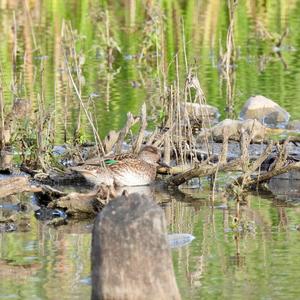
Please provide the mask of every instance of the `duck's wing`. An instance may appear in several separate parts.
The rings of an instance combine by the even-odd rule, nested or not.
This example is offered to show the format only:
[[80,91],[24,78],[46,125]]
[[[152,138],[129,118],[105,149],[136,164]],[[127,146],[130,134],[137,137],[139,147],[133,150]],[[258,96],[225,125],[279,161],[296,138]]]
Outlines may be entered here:
[[137,155],[133,153],[127,153],[129,152],[120,154],[114,156],[113,159],[115,160],[122,161],[120,160],[130,159],[137,158]]
[[106,157],[98,158],[100,157],[95,157],[82,162],[83,163],[77,164],[80,165],[88,165],[99,166],[103,166],[103,164],[108,165],[106,166],[117,164],[118,161],[135,158],[137,157],[136,154],[130,153],[123,153],[121,154],[115,155],[111,155]]
[[118,164],[120,161],[113,159],[107,159],[105,160],[104,161],[105,165],[110,166]]

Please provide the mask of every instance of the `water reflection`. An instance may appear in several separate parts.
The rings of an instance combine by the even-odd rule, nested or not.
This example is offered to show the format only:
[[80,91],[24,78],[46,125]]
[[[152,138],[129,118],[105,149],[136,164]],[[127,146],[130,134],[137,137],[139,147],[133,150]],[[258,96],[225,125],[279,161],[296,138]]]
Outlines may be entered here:
[[[107,6],[96,0],[41,1],[37,0],[27,1],[5,0],[0,3],[0,30],[2,41],[0,48],[1,82],[7,112],[14,97],[29,100],[33,112],[41,95],[55,125],[55,141],[60,144],[73,138],[75,132],[82,134],[82,139],[92,140],[93,134],[84,117],[80,117],[80,105],[68,78],[63,48],[67,51],[62,28],[67,23],[73,31],[76,47],[69,47],[70,53],[76,48],[80,67],[80,91],[101,136],[124,125],[128,110],[137,115],[143,102],[147,102],[151,122],[159,113],[163,86],[158,78],[162,77],[165,84],[172,82],[176,74],[174,56],[178,54],[179,76],[182,84],[186,76],[185,60],[197,70],[208,103],[217,106],[224,117],[237,113],[248,97],[255,94],[262,94],[275,100],[291,113],[293,119],[300,119],[300,110],[295,109],[299,104],[300,41],[298,37],[300,1],[268,1],[240,1],[236,12],[235,39],[237,57],[225,84],[221,81],[218,66],[220,48],[225,46],[228,23],[227,1],[147,1],[147,9],[142,1],[107,1]],[[205,189],[184,189],[180,192],[148,187],[138,191],[152,196],[164,208],[170,233],[191,234],[196,237],[193,242],[172,252],[177,279],[183,299],[263,299],[296,299],[300,296],[299,278],[300,242],[299,229],[300,225],[299,188],[297,180],[274,180],[269,185],[277,200],[269,195],[249,195],[237,212],[235,202],[218,193],[214,197]],[[14,232],[0,233],[0,299],[90,299],[90,287],[87,283],[90,275],[90,246],[92,221],[68,220],[67,224],[57,227],[49,226],[47,222],[39,221],[34,217],[34,207],[28,205],[28,211],[20,211]],[[9,217],[21,208],[19,204],[29,204],[33,199],[23,195],[0,199],[0,219]],[[287,25],[290,30],[279,49],[269,37],[280,38]],[[104,34],[103,20],[110,21],[108,36]],[[75,60],[71,60],[70,71],[76,73]],[[6,156],[3,167],[11,165],[11,158]],[[105,46],[111,36],[116,43]],[[163,21],[163,28],[157,28],[158,23]],[[230,110],[225,111],[225,98]],[[183,46],[183,35],[186,42],[186,52]],[[120,47],[121,53],[112,49]],[[180,26],[183,19],[185,30]]]
[[1,259],[1,298],[26,299],[53,299],[58,291],[59,286],[60,299],[85,299],[89,297],[89,288],[79,283],[80,279],[89,276],[90,262],[89,258],[90,244],[90,233],[91,229],[90,222],[85,222],[75,223],[71,221],[68,226],[55,229],[38,222],[33,217],[31,220],[31,230],[26,233],[17,232],[9,234],[4,234],[0,236]]
[[[172,218],[171,226],[177,231],[183,219],[188,223],[192,222],[193,234],[197,237],[190,246],[174,251],[174,264],[179,285],[185,299],[195,299],[202,298],[215,299],[220,298],[241,299],[249,295],[254,299],[264,297],[293,297],[300,290],[296,287],[297,292],[292,287],[288,288],[290,280],[297,277],[293,261],[298,261],[299,250],[293,243],[299,244],[299,236],[294,226],[299,223],[300,218],[297,210],[293,208],[274,206],[269,198],[262,198],[258,195],[249,195],[245,204],[240,207],[240,220],[238,226],[233,225],[233,219],[236,215],[235,203],[228,201],[228,209],[215,209],[216,205],[223,203],[224,199],[220,198],[213,204],[206,200],[197,200],[198,208],[189,205],[182,208],[185,213],[184,218]],[[281,282],[274,291],[268,282]],[[272,268],[273,264],[277,265],[278,269]],[[280,292],[281,288],[286,294]],[[292,256],[287,259],[286,255]],[[195,191],[195,195],[200,192]]]
[[[252,298],[292,296],[300,292],[296,278],[298,273],[296,266],[299,262],[300,237],[297,229],[300,223],[299,207],[278,206],[269,196],[249,195],[246,200],[240,207],[238,222],[234,221],[237,215],[235,202],[226,198],[221,194],[217,194],[213,202],[208,192],[202,189],[184,189],[185,193],[178,191],[169,192],[161,188],[143,187],[141,192],[154,196],[156,201],[161,204],[165,211],[169,233],[194,235],[195,239],[188,245],[173,250],[173,259],[177,280],[183,299],[214,298],[227,298],[240,299],[250,292]],[[36,220],[31,212],[28,216],[29,227],[24,231],[0,234],[0,292],[2,298],[23,299],[53,299],[58,287],[61,299],[86,299],[90,297],[90,286],[86,283],[90,275],[90,245],[93,220],[69,220],[66,225],[56,227],[50,226],[45,222]],[[270,283],[276,284],[276,288],[272,288]],[[1,215],[5,214],[2,204]],[[29,197],[21,202],[31,201]]]
[[[173,58],[178,54],[179,76],[182,84],[186,76],[186,63],[196,68],[208,103],[217,106],[224,117],[235,115],[251,95],[262,94],[275,100],[292,114],[292,119],[300,118],[299,112],[293,109],[299,101],[298,84],[297,80],[299,73],[299,41],[295,34],[299,25],[299,3],[292,1],[285,7],[276,2],[266,8],[261,4],[239,3],[235,12],[235,27],[230,36],[234,41],[235,60],[228,65],[226,85],[222,78],[222,73],[219,68],[220,54],[226,50],[227,30],[230,21],[228,15],[227,2],[204,3],[199,0],[184,4],[175,1],[173,5],[166,5],[153,1],[144,5],[135,1],[111,3],[104,7],[99,1],[73,0],[53,4],[51,0],[41,1],[1,1],[0,32],[4,41],[0,50],[1,69],[5,104],[10,105],[12,96],[29,100],[34,110],[37,106],[38,96],[42,95],[47,107],[55,116],[56,141],[60,142],[71,139],[78,128],[78,120],[81,120],[81,130],[87,138],[91,139],[94,135],[84,119],[79,118],[80,106],[68,77],[68,72],[65,62],[65,51],[73,57],[69,61],[72,73],[79,71],[78,81],[80,93],[98,125],[101,136],[105,135],[110,129],[118,129],[124,125],[128,110],[137,115],[143,102],[147,102],[150,111],[156,113],[160,108],[160,98],[163,84],[172,82],[177,73]],[[224,110],[227,102],[223,100],[227,98],[228,111]],[[163,83],[157,79],[163,77]]]

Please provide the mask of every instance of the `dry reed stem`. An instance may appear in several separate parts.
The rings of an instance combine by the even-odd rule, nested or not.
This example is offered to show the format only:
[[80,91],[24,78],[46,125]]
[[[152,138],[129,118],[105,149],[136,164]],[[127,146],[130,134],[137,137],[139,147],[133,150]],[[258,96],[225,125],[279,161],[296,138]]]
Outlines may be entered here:
[[[242,188],[247,185],[248,186],[250,181],[253,183],[251,177],[263,162],[269,156],[272,151],[273,143],[270,143],[268,146],[255,162],[249,165],[249,155],[248,150],[249,140],[249,135],[244,133],[244,136],[242,144],[242,152],[241,157],[230,162],[226,162],[226,156],[228,144],[228,135],[225,134],[224,142],[219,162],[216,164],[209,164],[209,161],[206,161],[206,163],[198,164],[193,168],[183,173],[173,176],[172,176],[167,179],[167,184],[174,185],[178,186],[191,179],[197,177],[213,175],[215,176],[220,171],[242,171],[243,175],[236,180],[236,184],[242,185]],[[285,168],[284,162],[286,158],[286,143],[282,148],[281,154],[277,163],[281,169]],[[264,174],[255,177],[261,181],[265,179]],[[297,168],[297,164],[290,168]]]
[[31,15],[29,7],[28,2],[29,1],[25,0],[24,3],[25,10],[28,20],[31,31],[32,38],[35,49],[39,48],[37,46],[36,39],[35,35],[34,28]]
[[152,132],[148,139],[146,143],[148,145],[152,145],[157,138],[158,134],[159,134],[158,129],[156,126],[153,132]]
[[113,130],[111,131],[110,131],[104,139],[103,143],[104,145],[105,153],[107,154],[112,151],[113,147],[116,143],[119,137],[120,132],[117,132]]
[[[287,149],[288,141],[282,145],[277,144],[278,150],[279,150],[279,154],[275,162],[269,171],[262,173],[256,174],[258,175],[249,176],[249,180],[245,183],[244,182],[244,186],[251,186],[255,184],[259,184],[265,182],[269,180],[273,177],[282,174],[286,173],[293,170],[300,171],[300,162],[291,162],[287,160]],[[252,170],[256,170],[259,163],[264,161],[268,157],[267,153],[271,154],[272,150],[273,144],[272,142],[266,149],[262,155],[255,161],[252,167]],[[238,182],[242,181],[239,177]]]
[[168,133],[169,134],[165,134],[164,139],[164,161],[166,164],[170,164],[171,158],[171,149],[170,134]]
[[220,165],[224,165],[227,161],[228,147],[228,142],[229,138],[228,131],[225,127],[223,130],[223,141],[221,153],[217,164],[217,168],[215,174],[212,175],[213,184],[212,189],[212,201],[214,201],[215,195],[215,191],[216,183],[218,175]]
[[4,130],[5,130],[4,126],[5,122],[4,111],[4,99],[3,94],[2,77],[2,67],[1,65],[0,74],[0,152],[5,146],[5,141]]
[[86,108],[82,98],[80,90],[79,91],[78,87],[75,82],[73,76],[71,72],[70,65],[69,65],[67,56],[66,51],[63,51],[64,56],[65,60],[65,64],[67,68],[69,77],[70,80],[77,96],[79,100],[81,106],[88,120],[90,125],[92,128],[97,148],[102,152],[98,154],[100,154],[104,155],[105,153],[100,137],[97,130],[89,113]]
[[17,80],[17,62],[16,64],[17,58],[17,24],[15,14],[15,10],[13,13],[13,24],[12,28],[13,40],[13,47],[12,56],[13,74],[13,85],[15,85]]
[[222,149],[219,160],[220,164],[223,164],[227,162],[228,147],[229,137],[227,128],[224,128],[223,131],[223,140]]
[[200,82],[197,76],[193,74],[190,70],[189,72],[186,79],[186,86],[189,88],[194,88],[196,91],[196,98],[198,98],[198,101],[200,105],[200,110],[201,116],[204,121],[207,119],[208,122],[206,127],[206,122],[203,122],[204,129],[204,139],[206,146],[208,150],[208,156],[211,156],[211,152],[209,146],[209,139],[212,140],[212,136],[208,136],[207,131],[206,129],[208,127],[210,130],[211,126],[209,116],[208,109],[203,109],[203,105],[207,104],[206,103],[206,100],[205,95],[201,87]]
[[248,148],[250,144],[251,139],[249,134],[245,131],[241,130],[240,146],[241,152],[241,158],[243,162],[243,163],[242,167],[244,172],[246,173],[248,169],[249,161],[249,153]]
[[233,116],[233,110],[234,102],[233,104],[234,96],[234,90],[235,78],[234,65],[236,58],[234,38],[234,22],[235,12],[237,5],[237,1],[233,0],[227,0],[227,4],[229,12],[229,24],[227,32],[226,45],[226,50],[225,54],[221,55],[221,62],[220,64],[221,70],[226,81],[226,102],[227,108],[229,112],[229,117],[232,118]]
[[115,145],[115,154],[120,154],[122,151],[122,146],[125,139],[131,127],[138,122],[139,118],[134,118],[131,112],[128,112],[127,115],[127,119],[126,123],[124,127],[120,132],[118,139]]
[[133,146],[133,151],[134,153],[138,153],[140,150],[144,139],[144,135],[147,125],[147,118],[146,105],[145,102],[142,106],[141,110],[140,119],[140,127],[138,135],[135,142]]

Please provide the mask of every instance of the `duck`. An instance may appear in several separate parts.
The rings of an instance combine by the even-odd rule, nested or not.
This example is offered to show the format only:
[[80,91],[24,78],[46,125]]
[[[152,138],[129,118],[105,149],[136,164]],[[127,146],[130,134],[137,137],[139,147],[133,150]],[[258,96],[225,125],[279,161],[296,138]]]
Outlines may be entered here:
[[105,160],[105,166],[99,162],[96,164],[94,159],[92,163],[85,163],[80,166],[71,167],[70,169],[79,173],[90,183],[96,186],[100,186],[102,184],[109,186],[136,186],[149,185],[155,181],[158,165],[164,165],[161,161],[161,154],[159,149],[151,145],[145,145],[138,154],[123,154],[116,156],[112,159]]

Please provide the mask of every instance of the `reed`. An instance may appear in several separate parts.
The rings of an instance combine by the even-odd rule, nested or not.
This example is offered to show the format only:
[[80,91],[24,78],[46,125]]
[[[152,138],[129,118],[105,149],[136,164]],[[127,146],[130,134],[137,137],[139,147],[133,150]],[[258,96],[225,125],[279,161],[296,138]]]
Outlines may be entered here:
[[70,86],[74,89],[76,95],[79,102],[79,106],[80,108],[78,116],[78,120],[77,124],[76,135],[80,132],[81,120],[81,109],[86,117],[92,129],[94,137],[95,142],[100,155],[105,153],[101,140],[96,127],[93,121],[92,116],[83,100],[82,93],[83,76],[82,70],[83,62],[82,58],[77,54],[75,42],[75,34],[72,28],[70,23],[68,24],[64,21],[62,29],[62,48],[65,68],[67,69],[68,78]]
[[2,67],[0,64],[0,152],[4,149],[5,145],[5,141],[4,124],[5,119],[4,114],[4,101],[3,92],[2,75]]
[[227,31],[226,45],[226,49],[225,53],[221,53],[220,58],[220,67],[222,76],[226,82],[226,109],[228,113],[229,118],[234,118],[234,95],[235,75],[236,53],[234,37],[235,25],[235,17],[238,1],[236,0],[227,0],[228,11],[229,15],[229,23]]

